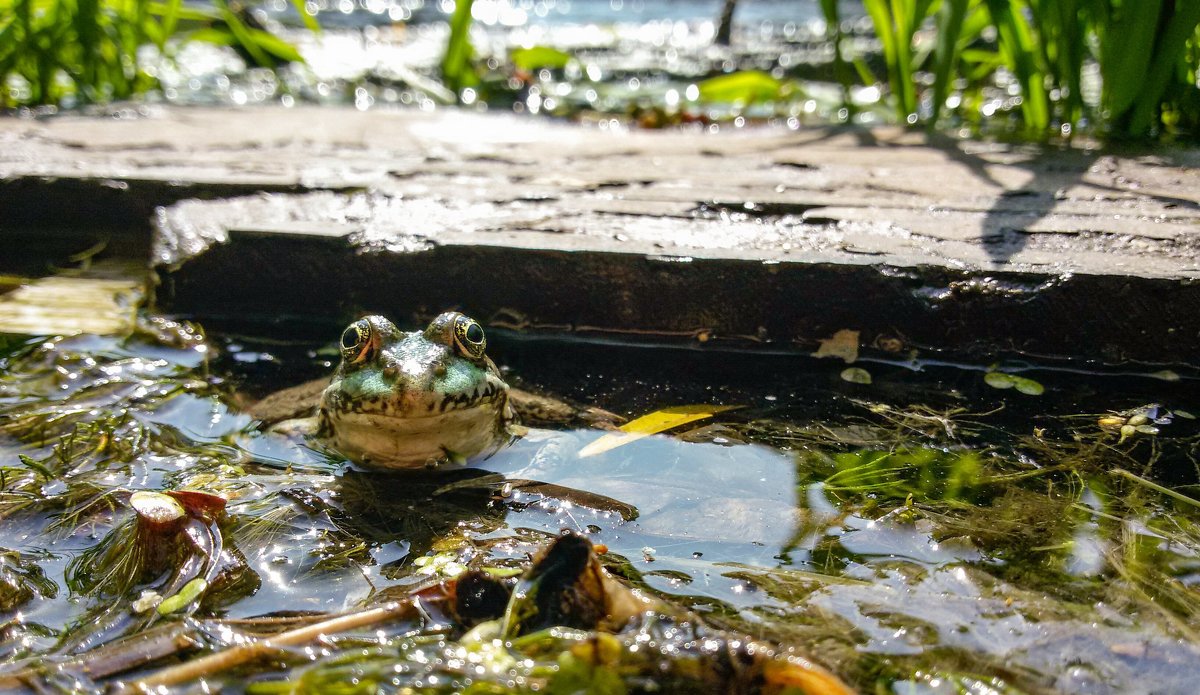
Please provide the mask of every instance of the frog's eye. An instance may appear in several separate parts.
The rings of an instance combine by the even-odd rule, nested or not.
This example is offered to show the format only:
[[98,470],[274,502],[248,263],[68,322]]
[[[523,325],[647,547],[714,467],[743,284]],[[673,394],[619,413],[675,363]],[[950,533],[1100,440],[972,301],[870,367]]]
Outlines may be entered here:
[[349,326],[343,333],[341,337],[341,352],[346,364],[356,364],[365,361],[369,356],[371,344],[371,324],[365,320],[359,320]]
[[459,315],[454,321],[454,341],[456,347],[462,355],[474,359],[482,358],[486,349],[486,339],[484,331],[478,322],[468,317]]

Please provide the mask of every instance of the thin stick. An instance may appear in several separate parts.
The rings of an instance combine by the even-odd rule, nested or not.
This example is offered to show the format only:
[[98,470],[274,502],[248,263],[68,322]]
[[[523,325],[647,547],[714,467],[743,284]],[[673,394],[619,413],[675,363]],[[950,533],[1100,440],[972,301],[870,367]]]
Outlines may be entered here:
[[1126,470],[1117,468],[1112,470],[1111,473],[1124,477],[1177,500],[1195,506],[1200,507],[1200,500],[1195,499],[1170,489],[1138,476]]
[[243,664],[258,658],[272,655],[282,648],[304,644],[326,635],[339,633],[396,618],[413,611],[413,604],[409,602],[393,602],[381,607],[346,615],[281,633],[271,638],[233,646],[218,652],[158,671],[125,686],[120,691],[150,692],[161,686],[170,686],[208,676]]

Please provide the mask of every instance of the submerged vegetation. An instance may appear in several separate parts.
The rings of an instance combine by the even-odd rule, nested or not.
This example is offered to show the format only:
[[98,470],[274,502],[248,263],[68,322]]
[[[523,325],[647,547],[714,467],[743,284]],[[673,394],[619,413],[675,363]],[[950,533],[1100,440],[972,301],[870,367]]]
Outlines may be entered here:
[[[581,490],[574,503],[513,489],[499,494],[488,476],[363,472],[259,428],[234,406],[233,384],[268,366],[324,354],[210,341],[196,328],[153,319],[131,338],[12,338],[0,356],[0,516],[6,531],[0,566],[0,684],[87,690],[119,678],[149,685],[236,677],[251,692],[495,692],[631,692],[645,685],[719,691],[731,685],[769,692],[839,692],[799,655],[825,665],[863,692],[1091,692],[1104,688],[1186,692],[1200,672],[1200,467],[1191,373],[1174,382],[1096,377],[1079,387],[1093,412],[1080,412],[1053,371],[1039,371],[1040,397],[988,386],[986,372],[943,368],[912,389],[908,369],[876,362],[871,383],[845,382],[818,359],[785,383],[772,376],[769,393],[789,392],[787,398],[728,397],[749,407],[666,408],[662,386],[648,381],[626,414],[662,409],[630,430],[676,425],[679,438],[645,437],[613,446],[599,432],[569,432],[512,446],[485,466]],[[529,560],[565,528],[577,533],[577,549],[529,571]],[[631,596],[629,585],[647,592],[652,610],[595,606],[595,596]],[[600,494],[638,504],[637,518],[587,507]],[[601,583],[562,581],[566,571]],[[579,551],[599,543],[599,560]],[[1137,405],[1154,392],[1162,405]]]

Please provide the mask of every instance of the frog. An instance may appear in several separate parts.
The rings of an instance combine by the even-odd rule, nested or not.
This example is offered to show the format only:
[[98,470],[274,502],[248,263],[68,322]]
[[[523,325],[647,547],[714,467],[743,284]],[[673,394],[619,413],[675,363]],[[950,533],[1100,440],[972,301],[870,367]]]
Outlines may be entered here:
[[511,388],[487,353],[487,334],[479,322],[459,311],[439,313],[423,330],[403,331],[383,315],[368,315],[354,321],[343,330],[338,347],[341,359],[332,376],[275,393],[249,408],[250,414],[277,432],[307,436],[359,465],[371,468],[396,469],[429,468],[487,457],[528,432],[527,421],[537,425],[570,423],[611,430],[620,418],[599,408],[577,408],[557,400]]
[[[637,522],[640,532],[675,537],[696,532],[726,541],[754,535],[770,539],[778,519],[791,519],[794,467],[790,458],[751,447],[733,449],[719,444],[682,442],[668,437],[647,437],[608,455],[580,456],[581,448],[601,435],[594,430],[616,427],[617,416],[595,408],[576,406],[513,388],[489,355],[485,328],[461,311],[440,313],[423,328],[404,332],[382,315],[365,316],[345,327],[337,346],[341,359],[331,376],[274,394],[248,410],[265,424],[287,414],[298,416],[267,427],[278,433],[292,430],[350,462],[334,472],[335,497],[343,523],[354,523],[356,531],[382,543],[400,537],[420,548],[455,526],[442,519],[451,507],[462,510],[447,518],[481,520],[484,509],[518,513],[535,508],[521,523],[535,528],[545,510],[561,510],[564,525],[584,519],[598,527]],[[441,521],[431,522],[426,513],[436,508]]]

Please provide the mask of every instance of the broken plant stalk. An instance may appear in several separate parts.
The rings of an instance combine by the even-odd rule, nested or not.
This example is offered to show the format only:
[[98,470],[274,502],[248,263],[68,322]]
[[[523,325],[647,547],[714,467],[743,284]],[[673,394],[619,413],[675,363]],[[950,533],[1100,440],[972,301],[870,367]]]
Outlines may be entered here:
[[281,633],[270,638],[233,646],[221,651],[161,670],[122,686],[118,692],[149,692],[158,687],[176,685],[216,674],[259,658],[273,656],[282,648],[302,645],[323,637],[383,622],[415,613],[414,603],[408,602],[393,602],[383,606],[341,616],[317,623]]

